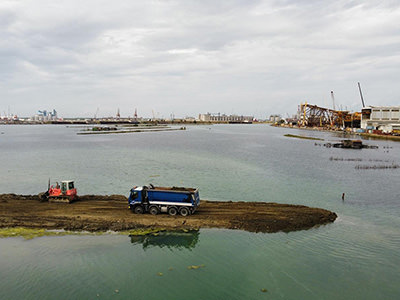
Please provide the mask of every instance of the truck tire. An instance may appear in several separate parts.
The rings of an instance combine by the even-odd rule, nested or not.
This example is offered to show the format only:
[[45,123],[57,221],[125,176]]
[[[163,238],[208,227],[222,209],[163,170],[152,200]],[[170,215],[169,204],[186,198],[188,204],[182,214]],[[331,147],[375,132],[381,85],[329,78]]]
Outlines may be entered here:
[[157,215],[159,212],[159,208],[157,206],[153,205],[149,207],[149,210],[150,214],[155,215]]
[[144,210],[142,206],[138,205],[133,208],[134,213],[139,214],[143,214],[144,212]]
[[169,207],[168,212],[169,215],[173,216],[177,215],[178,211],[176,207]]
[[185,207],[182,207],[179,211],[180,215],[185,217],[189,215],[190,213],[189,209]]

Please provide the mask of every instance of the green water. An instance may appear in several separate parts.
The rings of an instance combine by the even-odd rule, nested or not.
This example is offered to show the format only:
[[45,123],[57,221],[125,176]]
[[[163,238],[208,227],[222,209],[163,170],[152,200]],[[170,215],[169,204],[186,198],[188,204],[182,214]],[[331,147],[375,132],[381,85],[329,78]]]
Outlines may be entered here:
[[[56,126],[1,126],[0,145],[0,193],[35,194],[45,189],[49,177],[55,180],[74,179],[80,194],[127,194],[131,186],[151,183],[158,185],[181,185],[199,187],[201,198],[224,201],[265,201],[300,204],[325,208],[336,212],[339,216],[335,223],[306,231],[286,233],[266,234],[227,230],[205,229],[187,234],[142,238],[112,235],[90,236],[42,237],[27,241],[20,238],[0,239],[0,299],[395,299],[400,297],[400,255],[398,250],[400,245],[400,170],[356,170],[355,165],[399,164],[400,144],[395,142],[377,141],[363,141],[380,148],[359,150],[329,149],[315,145],[316,141],[287,138],[284,134],[301,134],[332,141],[342,138],[329,133],[313,132],[275,128],[264,125],[220,125],[189,127],[186,131],[96,136],[76,136],[79,129]],[[329,157],[358,158],[363,161],[332,161]],[[344,203],[340,198],[344,191],[346,195]],[[197,269],[188,269],[189,266],[202,266]]]

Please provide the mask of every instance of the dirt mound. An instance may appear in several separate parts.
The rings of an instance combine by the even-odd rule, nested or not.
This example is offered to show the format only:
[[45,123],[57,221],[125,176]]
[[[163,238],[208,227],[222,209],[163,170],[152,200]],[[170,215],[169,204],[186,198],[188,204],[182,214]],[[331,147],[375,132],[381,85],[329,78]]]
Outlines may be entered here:
[[84,196],[79,196],[78,199],[80,201],[125,201],[127,204],[128,198],[122,195],[101,195],[103,196],[95,195],[82,195]]
[[70,204],[39,202],[38,195],[28,195],[4,194],[0,197],[0,227],[15,227],[19,226],[33,228],[62,229],[71,230],[104,231],[110,230],[119,231],[144,227],[153,227],[173,229],[216,228],[239,229],[254,232],[270,232],[302,230],[333,222],[337,217],[335,213],[322,209],[304,206],[259,202],[227,202],[201,201],[201,205],[193,215],[186,217],[161,214],[155,216],[148,214],[138,215],[131,212],[128,207],[127,197],[120,195],[86,195],[80,196],[78,200]]

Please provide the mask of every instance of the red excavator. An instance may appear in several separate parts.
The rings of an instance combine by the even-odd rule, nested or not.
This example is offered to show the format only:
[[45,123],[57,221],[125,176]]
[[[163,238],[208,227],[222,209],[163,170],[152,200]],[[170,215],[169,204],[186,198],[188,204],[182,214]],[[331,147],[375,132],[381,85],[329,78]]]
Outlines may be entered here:
[[40,201],[59,202],[66,203],[70,203],[77,199],[77,191],[75,187],[74,186],[74,181],[69,180],[63,181],[61,181],[61,185],[57,182],[56,181],[56,185],[51,185],[50,187],[50,179],[48,185],[48,189],[46,192],[39,194]]

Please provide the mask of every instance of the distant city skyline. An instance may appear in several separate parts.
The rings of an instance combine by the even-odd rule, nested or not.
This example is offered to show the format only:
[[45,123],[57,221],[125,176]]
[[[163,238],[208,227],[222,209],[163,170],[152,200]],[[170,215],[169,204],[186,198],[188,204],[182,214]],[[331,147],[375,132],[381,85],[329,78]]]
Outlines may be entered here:
[[59,117],[104,117],[115,116],[119,108],[121,117],[133,116],[136,108],[140,117],[152,117],[153,113],[160,117],[197,117],[208,112],[225,114],[252,115],[256,118],[266,118],[272,114],[291,115],[295,113],[299,104],[306,102],[325,107],[332,107],[331,91],[334,91],[336,107],[360,112],[361,104],[357,82],[361,84],[366,105],[400,105],[400,57],[398,42],[400,38],[400,2],[374,0],[361,2],[337,1],[256,1],[249,0],[219,1],[124,1],[112,2],[99,0],[83,1],[7,1],[0,2],[0,115],[11,113],[28,118],[43,109],[56,109]]

